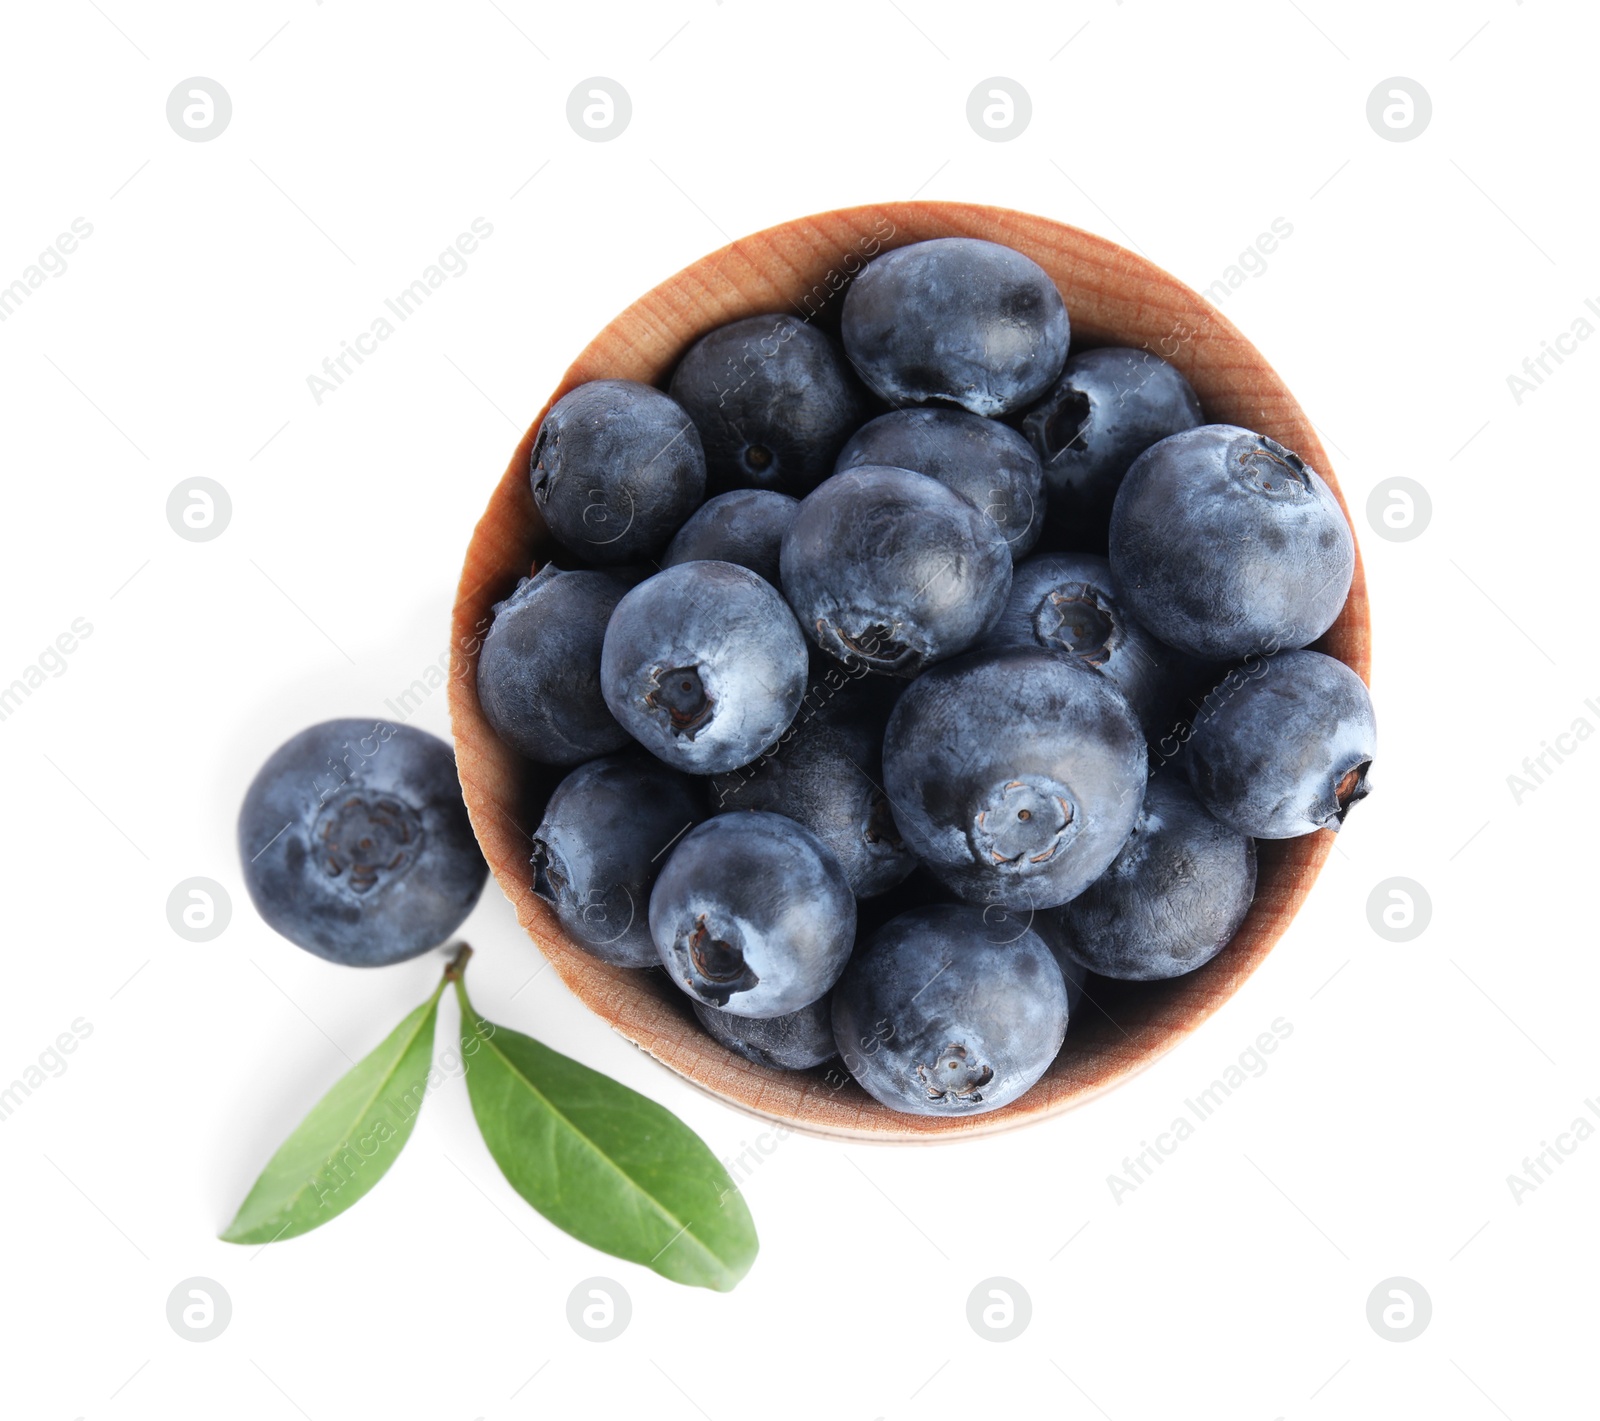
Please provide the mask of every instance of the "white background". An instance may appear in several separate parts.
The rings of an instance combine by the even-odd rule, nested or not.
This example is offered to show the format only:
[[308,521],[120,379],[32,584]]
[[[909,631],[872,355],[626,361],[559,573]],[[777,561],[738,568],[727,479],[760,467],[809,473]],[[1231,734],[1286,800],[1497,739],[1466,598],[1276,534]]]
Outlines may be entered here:
[[[0,1410],[22,1419],[655,1416],[1271,1418],[1591,1415],[1598,1139],[1517,1202],[1506,1180],[1600,1095],[1592,887],[1599,742],[1589,739],[1517,804],[1506,777],[1597,701],[1592,408],[1600,342],[1585,343],[1519,404],[1506,379],[1596,299],[1592,8],[1573,3],[985,3],[550,5],[501,0],[423,7],[286,0],[233,6],[72,3],[6,7],[0,113],[7,142],[0,285],[15,279],[79,216],[94,232],[0,327],[0,684],[20,675],[79,616],[94,631],[0,728],[7,938],[0,1085],[82,1018],[93,1033],[0,1127],[5,1231]],[[1109,1097],[1042,1127],[962,1146],[873,1148],[767,1136],[614,1037],[554,980],[492,885],[468,926],[478,1007],[667,1103],[725,1157],[764,1144],[746,1187],[764,1247],[736,1294],[682,1289],[572,1243],[519,1201],[484,1152],[458,1079],[431,1098],[410,1147],[374,1194],[322,1231],[260,1251],[215,1242],[266,1157],[315,1098],[437,980],[435,957],[367,974],[325,965],[270,933],[249,909],[232,844],[235,807],[258,762],[304,723],[374,713],[445,653],[450,597],[470,530],[521,431],[578,349],[626,303],[724,240],[810,211],[914,195],[1013,205],[1129,243],[1203,289],[1280,217],[1294,232],[1224,305],[1324,429],[1371,577],[1380,744],[1373,797],[1355,813],[1300,920],[1240,994],[1178,1050]],[[319,406],[306,380],[478,216],[494,226],[468,266]],[[1106,1181],[1278,1016],[1294,1034],[1148,1181],[1117,1203]],[[227,886],[234,920],[214,943],[187,943],[167,925],[168,892],[195,874]],[[565,120],[568,92],[594,74],[626,87],[634,118],[616,142],[583,142]],[[232,523],[215,542],[184,542],[165,520],[168,491],[203,474],[232,495]],[[172,87],[198,74],[227,88],[234,117],[213,142],[182,142],[164,117]],[[967,94],[996,74],[1028,89],[1034,117],[1013,142],[984,142],[966,122]],[[1432,524],[1410,543],[1380,539],[1364,512],[1371,488],[1401,474],[1430,491]],[[1367,895],[1396,874],[1425,885],[1434,913],[1419,939],[1395,945],[1368,926]],[[566,1321],[568,1293],[595,1274],[627,1289],[633,1322],[613,1343],[582,1340]],[[1366,121],[1368,93],[1392,75],[1424,85],[1434,117],[1413,142],[1383,141]],[[168,1326],[167,1294],[193,1275],[216,1280],[233,1300],[229,1328],[202,1346]],[[1432,1296],[1431,1326],[1406,1344],[1380,1338],[1365,1316],[1373,1286],[1400,1274]],[[968,1326],[967,1294],[992,1275],[1016,1280],[1033,1300],[1027,1331],[1002,1345]],[[442,692],[413,720],[448,735]]]

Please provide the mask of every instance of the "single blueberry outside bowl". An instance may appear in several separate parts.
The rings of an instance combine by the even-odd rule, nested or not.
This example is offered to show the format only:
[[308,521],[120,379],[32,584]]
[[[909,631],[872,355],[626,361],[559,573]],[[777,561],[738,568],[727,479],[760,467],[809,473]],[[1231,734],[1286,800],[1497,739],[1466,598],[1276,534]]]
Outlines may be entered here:
[[[970,204],[918,201],[860,207],[805,217],[741,239],[673,275],[610,322],[574,362],[515,450],[468,547],[454,612],[450,698],[458,766],[474,830],[497,879],[530,936],[572,990],[623,1035],[715,1098],[771,1122],[823,1136],[864,1141],[929,1140],[998,1132],[1060,1113],[1115,1086],[1175,1046],[1233,994],[1284,934],[1332,848],[1329,832],[1260,844],[1257,896],[1235,940],[1200,970],[1166,982],[1123,984],[1092,976],[1060,1054],[1043,1078],[1019,1100],[991,1113],[954,1119],[900,1115],[876,1103],[834,1064],[809,1071],[778,1072],[738,1056],[700,1029],[687,1000],[660,974],[607,967],[570,944],[551,910],[535,895],[527,842],[560,775],[524,761],[494,735],[477,700],[475,669],[491,606],[558,551],[528,492],[528,456],[546,410],[563,394],[587,380],[632,379],[664,388],[683,352],[711,329],[752,315],[787,313],[835,334],[847,284],[877,253],[917,241],[950,236],[978,237],[1012,246],[1044,267],[1068,301],[1074,351],[1103,346],[1145,348],[1172,363],[1196,390],[1209,420],[1247,426],[1295,451],[1320,473],[1344,506],[1329,459],[1308,418],[1268,362],[1219,311],[1159,267],[1103,238],[1035,215]],[[1350,595],[1338,619],[1314,647],[1370,678],[1370,618],[1359,550]]]

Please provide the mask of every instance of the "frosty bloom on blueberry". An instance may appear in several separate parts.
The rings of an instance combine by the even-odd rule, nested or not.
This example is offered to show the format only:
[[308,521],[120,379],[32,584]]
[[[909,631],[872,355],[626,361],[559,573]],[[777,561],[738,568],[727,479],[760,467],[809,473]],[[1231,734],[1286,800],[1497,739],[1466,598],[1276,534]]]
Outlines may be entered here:
[[742,1017],[693,1001],[693,1012],[705,1030],[725,1047],[755,1064],[786,1071],[806,1070],[823,1065],[836,1055],[830,995],[826,995],[791,1013],[769,1018]]
[[1326,483],[1296,455],[1268,437],[1230,425],[1206,425],[1165,438],[1135,459],[1115,497],[1110,526],[1110,557],[1117,584],[1133,615],[1162,640],[1197,657],[1235,659],[1269,645],[1289,649],[1307,646],[1331,626],[1346,601],[1355,567],[1354,539],[1344,514]]
[[238,821],[238,846],[248,892],[266,923],[304,949],[333,962],[378,967],[418,955],[446,940],[476,904],[488,871],[469,824],[450,747],[435,737],[406,725],[350,719],[315,724],[283,744],[263,764],[246,793]]
[[605,634],[599,671],[603,695],[614,716],[639,742],[665,762],[692,773],[710,774],[732,769],[753,759],[789,725],[801,703],[807,670],[806,643],[792,613],[772,585],[748,569],[726,562],[694,561],[668,568],[627,593],[613,612]]
[[858,900],[870,898],[888,890],[912,873],[918,862],[903,842],[882,789],[881,744],[898,683],[870,677],[830,695],[813,714],[801,716],[775,754],[731,774],[713,777],[715,806],[721,811],[762,810],[786,815],[815,833],[838,859]]
[[1015,936],[994,934],[979,908],[936,906],[905,913],[881,928],[853,959],[833,995],[834,1036],[841,1058],[869,1094],[894,1110],[923,1115],[973,1114],[994,1110],[1016,1099],[1039,1079],[1059,1051],[1068,1026],[1067,990],[1061,970],[1043,941],[1030,930]]
[[1025,440],[1007,425],[959,410],[921,408],[892,411],[862,426],[850,439],[838,457],[835,473],[866,465],[891,466],[926,474],[971,501],[999,528],[1015,560],[1025,557],[1039,540],[1045,512],[1044,481],[1038,458]]
[[843,662],[861,661],[874,671],[906,677],[975,643],[999,615],[1012,580],[1011,554],[1001,529],[972,503],[931,477],[903,469],[865,464],[833,476],[806,498],[784,536],[780,561],[783,590],[807,634],[820,648]]
[[1042,462],[1052,522],[1071,546],[1099,552],[1104,548],[1115,495],[1128,468],[1142,452],[1160,440],[1203,423],[1200,403],[1188,381],[1171,365],[1150,351],[1111,347],[1091,349],[1072,356],[1049,394],[1025,414],[1021,426]]
[[866,396],[840,351],[823,332],[788,315],[750,317],[706,334],[685,354],[671,380],[671,396],[685,408],[699,430],[712,483],[723,488],[746,486],[798,495],[806,493],[830,473],[841,445],[866,416]]
[[1198,721],[1189,748],[1189,777],[1196,793],[1218,819],[1256,838],[1288,838],[1324,829],[1339,830],[1351,808],[1369,793],[1368,772],[1376,750],[1376,727],[1370,696],[1360,678],[1341,662],[1314,651],[1294,651],[1269,660],[1262,673]]
[[663,393],[634,381],[604,380],[582,384],[561,398],[546,415],[530,453],[530,484],[533,497],[552,533],[568,551],[599,565],[620,565],[658,552],[703,498],[707,469],[699,434],[684,411]]
[[1067,356],[1070,329],[1066,304],[1048,274],[1028,257],[999,244],[970,238],[941,238],[899,248],[874,259],[849,287],[844,304],[842,334],[846,354],[868,386],[894,407],[940,401],[980,415],[1003,415],[1037,400],[1057,377]]
[[796,822],[779,815],[759,811],[714,817],[686,835],[672,851],[650,897],[649,925],[663,964],[681,989],[698,1002],[741,1016],[771,1018],[795,1012],[820,998],[832,987],[849,956],[856,925],[854,900],[842,868],[820,840]]
[[1204,965],[1232,939],[1250,907],[1256,883],[1256,854],[1253,840],[1211,817],[1184,782],[1157,776],[1147,788],[1140,817],[1111,866],[1086,890],[1064,906],[1040,915],[1039,934],[1068,957],[1102,976],[1130,980],[1155,980],[1176,976]]
[[477,676],[479,699],[487,719],[500,737],[528,758],[544,763],[570,766],[625,747],[631,739],[606,708],[599,677],[600,648],[611,613],[628,589],[628,583],[611,574],[591,571],[563,571],[550,563],[494,608],[494,621],[480,648]]
[[798,511],[799,501],[779,492],[753,488],[735,490],[709,499],[680,527],[662,558],[663,569],[688,561],[709,560],[731,562],[750,569],[775,586],[779,580],[779,551],[784,533]]
[[590,954],[612,965],[637,968],[655,965],[657,958],[648,923],[649,895],[665,853],[677,838],[705,815],[698,783],[635,749],[630,752],[592,760],[572,771],[554,791],[532,841],[533,892],[554,910],[563,928]]
[[1120,689],[1150,735],[1170,725],[1178,693],[1185,688],[1194,667],[1193,660],[1159,642],[1131,617],[1116,594],[1109,561],[1088,553],[1046,553],[1028,559],[1016,567],[1010,594],[999,618],[984,639],[985,646],[1035,645],[1071,658],[1102,673]]
[[967,903],[990,903],[1017,910],[1055,906],[1083,891],[1108,866],[1137,819],[1146,775],[1145,742],[1127,702],[1107,677],[1040,648],[1009,647],[969,654],[924,673],[900,698],[885,733],[884,786],[904,839],[942,882]]

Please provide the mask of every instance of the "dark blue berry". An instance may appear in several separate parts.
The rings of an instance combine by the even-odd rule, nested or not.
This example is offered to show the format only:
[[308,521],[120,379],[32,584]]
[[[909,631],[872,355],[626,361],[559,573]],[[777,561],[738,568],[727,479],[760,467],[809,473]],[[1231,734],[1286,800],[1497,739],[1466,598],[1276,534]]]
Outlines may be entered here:
[[552,534],[568,551],[591,563],[613,566],[657,555],[705,495],[706,465],[698,433],[682,407],[651,386],[624,380],[601,380],[580,385],[563,396],[545,415],[530,454],[530,482],[534,500]]
[[271,928],[317,956],[345,965],[379,966],[405,960],[443,943],[467,916],[480,895],[488,871],[468,819],[452,750],[443,740],[409,726],[374,720],[344,719],[314,725],[286,741],[264,762],[246,793],[238,823],[238,844],[247,888],[259,913]]
[[1207,425],[1170,437],[1151,447],[1133,463],[1117,495],[1110,526],[1110,559],[1118,589],[1134,617],[1162,641],[1198,657],[1225,660],[1304,647],[1331,626],[1344,604],[1354,573],[1355,545],[1346,517],[1328,485],[1296,455],[1269,438],[1235,426]]
[[1376,749],[1376,728],[1370,696],[1361,678],[1344,663],[1315,651],[1283,653],[1231,674],[1208,695],[1197,715],[1188,749],[1188,776],[1197,795],[1214,816],[1243,834],[1266,839],[1292,838],[1323,828],[1338,831],[1351,807],[1369,792],[1368,771]]
[[903,838],[939,879],[964,900],[1021,911],[1063,904],[1084,889],[1110,864],[1137,818],[1146,776],[1145,742],[1126,700],[1107,678],[1065,657],[1030,646],[977,651],[929,670],[905,691],[890,718],[884,744],[884,783]]
[[843,684],[837,689],[827,681],[814,682],[796,719],[767,756],[713,780],[713,803],[720,811],[759,810],[787,815],[811,830],[837,858],[857,898],[867,898],[886,891],[911,873],[917,862],[901,840],[882,787],[881,744],[893,699],[879,690],[899,685],[876,678],[851,683],[840,669],[832,674]]
[[740,1017],[696,1001],[691,1003],[697,1019],[714,1039],[748,1061],[771,1068],[788,1071],[807,1070],[824,1064],[836,1055],[832,1020],[831,995],[825,995],[814,1002],[791,1013],[771,1018]]
[[1032,645],[1070,657],[1104,674],[1121,690],[1150,737],[1169,727],[1194,672],[1195,662],[1156,640],[1128,614],[1115,592],[1107,559],[1086,553],[1049,553],[1036,555],[1017,566],[1005,608],[984,641],[985,646]]
[[784,538],[781,556],[782,588],[807,635],[832,656],[847,663],[861,661],[873,670],[904,677],[914,676],[924,667],[976,643],[998,615],[1011,585],[1012,563],[1009,549],[997,525],[966,499],[925,475],[897,468],[864,466],[834,476],[806,498]]
[[1256,853],[1253,839],[1226,826],[1207,812],[1185,782],[1159,775],[1148,785],[1140,818],[1110,868],[1068,904],[1039,915],[1057,921],[1063,953],[1103,977],[1142,981],[1173,978],[1206,964],[1230,942],[1250,909],[1256,882]]
[[739,1016],[770,1018],[790,1014],[816,1001],[832,987],[850,954],[856,927],[855,904],[842,868],[816,836],[792,820],[776,814],[755,812],[715,816],[684,836],[670,854],[650,896],[649,921],[656,948],[671,977],[692,999]]
[[808,665],[807,643],[788,607],[773,586],[748,569],[724,562],[694,561],[666,569],[629,591],[616,606],[605,635],[601,666],[602,690],[612,714],[640,743],[665,762],[689,773],[710,774],[732,769],[753,759],[791,723],[804,695]]
[[833,994],[834,1038],[844,1064],[869,1094],[890,1109],[911,1114],[949,1117],[989,1112],[1016,1100],[1044,1074],[1060,1049],[1068,1022],[1067,993],[1061,970],[1039,935],[1008,920],[996,931],[979,907],[934,906],[910,911],[890,921],[856,952]]
[[1052,527],[1068,546],[1099,552],[1105,549],[1111,512],[1118,487],[1134,459],[1150,446],[1171,435],[1202,424],[1201,403],[1187,380],[1170,364],[1147,350],[1108,346],[1072,354],[1052,390],[1022,418],[1021,427],[1042,461]]
[[894,410],[864,425],[851,438],[838,457],[836,473],[864,465],[894,466],[926,474],[970,500],[998,526],[1016,560],[1026,557],[1038,540],[1045,516],[1044,482],[1038,459],[1026,440],[1006,425],[961,410],[939,409]]
[[779,552],[783,535],[800,507],[796,498],[763,489],[737,489],[710,499],[683,524],[668,547],[661,564],[668,568],[687,561],[711,560],[734,563],[752,570],[776,586],[779,581]]
[[615,606],[628,589],[628,583],[615,575],[593,571],[564,571],[547,564],[535,577],[523,579],[511,596],[493,607],[494,621],[481,647],[477,671],[479,705],[498,736],[524,756],[543,764],[572,765],[627,746],[631,740],[606,707],[600,684],[600,662],[605,629]]
[[788,315],[758,315],[715,329],[699,340],[683,357],[670,383],[671,396],[685,408],[699,430],[713,487],[752,487],[803,495],[831,473],[834,461],[849,433],[866,417],[866,396],[837,347],[825,333]]
[[991,417],[1020,409],[1042,396],[1059,374],[1067,355],[1070,331],[1066,305],[1048,274],[1029,258],[1009,248],[974,238],[940,238],[899,248],[874,259],[849,287],[843,308],[841,333],[847,355],[868,386],[895,407],[935,401]]
[[659,961],[649,929],[648,908],[651,887],[669,849],[679,836],[705,817],[703,785],[636,750],[591,761],[572,771],[553,792],[533,840],[534,892],[554,910],[563,928],[579,947],[612,966],[637,968],[657,966]]

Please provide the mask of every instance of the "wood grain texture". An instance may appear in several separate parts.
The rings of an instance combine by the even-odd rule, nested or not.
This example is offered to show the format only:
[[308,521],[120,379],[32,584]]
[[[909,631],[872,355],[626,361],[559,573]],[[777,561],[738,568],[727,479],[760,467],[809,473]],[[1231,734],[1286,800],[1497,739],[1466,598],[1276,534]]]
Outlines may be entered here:
[[[1054,1115],[1105,1091],[1155,1060],[1211,1015],[1261,963],[1303,903],[1332,845],[1331,833],[1260,845],[1258,894],[1242,930],[1218,957],[1191,975],[1161,984],[1090,983],[1095,1004],[1082,1007],[1061,1054],[1044,1079],[1020,1101],[990,1114],[950,1120],[904,1116],[881,1107],[851,1082],[835,1088],[821,1071],[790,1074],[749,1064],[708,1038],[663,973],[607,968],[567,943],[553,913],[532,893],[528,845],[560,772],[530,765],[500,743],[483,717],[476,695],[476,656],[496,603],[554,549],[529,492],[528,453],[549,404],[580,383],[604,377],[662,383],[687,345],[712,328],[753,314],[789,312],[835,330],[847,276],[877,250],[940,236],[975,236],[1001,242],[1028,255],[1052,275],[1071,311],[1074,345],[1113,343],[1149,349],[1173,362],[1195,386],[1211,421],[1239,424],[1270,436],[1304,456],[1344,501],[1313,426],[1270,366],[1228,320],[1196,293],[1147,261],[1099,237],[1034,215],[958,203],[910,202],[843,210],[800,219],[739,240],[673,276],[614,319],[578,357],[513,453],[469,545],[454,611],[449,699],[458,766],[472,823],[492,869],[528,934],[574,992],[632,1042],[712,1095],[748,1112],[810,1133],[858,1140],[937,1139],[997,1132]],[[1350,597],[1337,623],[1317,646],[1370,679],[1370,627],[1366,584],[1359,554]]]

